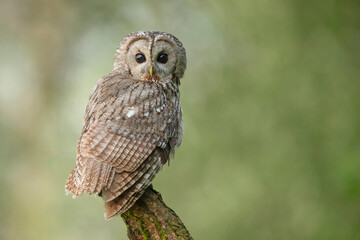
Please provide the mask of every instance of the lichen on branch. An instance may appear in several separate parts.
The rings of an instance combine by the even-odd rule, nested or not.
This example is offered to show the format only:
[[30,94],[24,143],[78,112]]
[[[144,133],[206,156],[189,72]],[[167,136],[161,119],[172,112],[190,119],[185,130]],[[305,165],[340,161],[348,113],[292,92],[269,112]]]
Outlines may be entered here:
[[162,198],[160,193],[156,191],[150,186],[146,190],[141,198],[126,212],[121,215],[122,218],[127,226],[128,232],[128,236],[130,240],[149,240],[147,239],[156,240],[191,240],[193,239],[181,220],[172,209],[166,206]]

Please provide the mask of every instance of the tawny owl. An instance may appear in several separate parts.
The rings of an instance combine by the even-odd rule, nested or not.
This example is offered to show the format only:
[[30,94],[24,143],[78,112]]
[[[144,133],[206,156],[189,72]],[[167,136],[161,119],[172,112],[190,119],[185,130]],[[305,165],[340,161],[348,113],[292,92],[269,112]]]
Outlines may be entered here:
[[71,194],[75,197],[80,196],[83,192],[100,195],[105,202],[105,218],[109,219],[128,210],[142,194],[165,163],[169,161],[170,156],[181,143],[183,132],[182,110],[179,100],[179,84],[186,67],[186,54],[182,43],[175,37],[167,33],[151,31],[139,31],[128,35],[122,40],[116,51],[113,71],[100,79],[91,93],[85,114],[82,132],[78,142],[76,164],[65,185],[66,192]]

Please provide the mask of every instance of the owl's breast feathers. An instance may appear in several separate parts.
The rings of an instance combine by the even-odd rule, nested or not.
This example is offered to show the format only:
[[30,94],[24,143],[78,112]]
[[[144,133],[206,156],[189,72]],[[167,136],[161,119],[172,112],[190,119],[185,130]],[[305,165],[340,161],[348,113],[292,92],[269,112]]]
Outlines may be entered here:
[[66,185],[66,191],[74,196],[79,196],[85,191],[91,194],[101,194],[105,202],[105,215],[107,219],[124,212],[141,196],[143,192],[150,184],[155,175],[169,159],[170,152],[181,143],[182,133],[182,113],[179,98],[178,86],[172,82],[164,84],[124,78],[120,75],[113,73],[99,80],[91,95],[86,110],[83,129],[78,144],[76,166],[70,175]]

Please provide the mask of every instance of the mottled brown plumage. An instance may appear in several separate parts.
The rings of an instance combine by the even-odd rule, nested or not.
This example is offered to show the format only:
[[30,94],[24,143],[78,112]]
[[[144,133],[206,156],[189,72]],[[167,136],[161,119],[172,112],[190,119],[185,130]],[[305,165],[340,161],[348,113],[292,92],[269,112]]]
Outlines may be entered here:
[[169,159],[172,151],[181,144],[183,131],[182,112],[179,100],[179,80],[183,76],[186,66],[185,50],[180,42],[172,35],[160,32],[135,32],[125,37],[121,42],[116,52],[114,70],[106,76],[100,79],[91,94],[86,110],[83,129],[77,145],[77,151],[76,166],[70,174],[65,186],[66,192],[76,197],[84,192],[101,195],[105,202],[105,218],[109,219],[128,210],[151,183],[156,174]]

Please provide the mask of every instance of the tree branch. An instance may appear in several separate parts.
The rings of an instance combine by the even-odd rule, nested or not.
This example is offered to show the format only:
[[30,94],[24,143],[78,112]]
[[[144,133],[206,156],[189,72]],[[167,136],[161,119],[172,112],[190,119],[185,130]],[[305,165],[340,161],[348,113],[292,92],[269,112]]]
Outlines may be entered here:
[[171,240],[175,239],[180,240],[194,240],[180,219],[173,210],[166,206],[162,199],[161,195],[150,186],[146,190],[142,196],[128,211],[121,215],[128,229],[128,236],[130,240],[145,240],[149,239],[154,240]]

